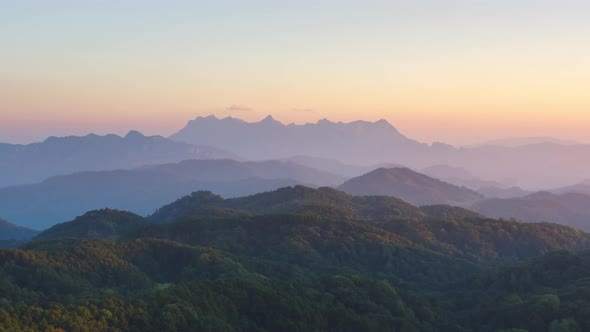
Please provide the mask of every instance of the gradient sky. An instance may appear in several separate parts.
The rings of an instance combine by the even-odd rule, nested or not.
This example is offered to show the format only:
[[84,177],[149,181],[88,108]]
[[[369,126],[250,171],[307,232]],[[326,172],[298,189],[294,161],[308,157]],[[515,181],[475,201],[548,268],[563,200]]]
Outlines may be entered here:
[[504,137],[548,135],[590,143],[590,1],[497,0],[363,1],[196,1],[122,1],[0,0],[0,142],[31,142],[53,135],[115,132],[120,134],[135,128],[147,134],[171,134],[197,115],[236,116],[253,122],[270,113],[283,122],[314,122],[324,117],[339,121],[387,119],[406,135],[426,142],[443,141],[455,144],[466,144]]

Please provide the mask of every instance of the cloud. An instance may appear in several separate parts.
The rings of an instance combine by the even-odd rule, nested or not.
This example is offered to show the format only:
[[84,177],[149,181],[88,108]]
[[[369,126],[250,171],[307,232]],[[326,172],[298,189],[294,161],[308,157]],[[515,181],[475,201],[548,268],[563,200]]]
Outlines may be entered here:
[[247,111],[251,111],[252,109],[247,106],[243,105],[242,105],[233,104],[225,108],[226,111],[232,111],[232,112],[236,111],[240,112]]

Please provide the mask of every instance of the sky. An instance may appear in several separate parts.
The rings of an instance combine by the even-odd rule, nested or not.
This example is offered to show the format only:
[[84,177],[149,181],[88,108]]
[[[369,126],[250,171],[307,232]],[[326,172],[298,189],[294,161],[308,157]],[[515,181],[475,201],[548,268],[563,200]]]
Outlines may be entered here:
[[314,122],[323,118],[338,121],[386,119],[408,136],[426,142],[439,141],[462,145],[503,137],[550,136],[590,143],[590,1],[499,0],[326,1],[231,1],[43,0],[0,1],[0,142],[29,143],[50,136],[115,133],[122,134],[134,128],[146,134],[170,135],[199,115],[232,116],[255,122],[270,114],[284,123]]

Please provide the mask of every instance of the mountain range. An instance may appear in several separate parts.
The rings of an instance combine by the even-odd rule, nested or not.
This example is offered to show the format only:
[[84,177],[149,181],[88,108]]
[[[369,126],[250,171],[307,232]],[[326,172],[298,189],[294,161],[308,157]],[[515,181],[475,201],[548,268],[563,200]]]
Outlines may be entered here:
[[[436,165],[449,165],[465,169],[476,178],[497,182],[509,187],[518,186],[527,190],[537,190],[563,186],[590,178],[590,169],[584,166],[590,164],[590,144],[564,144],[551,140],[532,140],[523,145],[487,145],[471,147],[456,147],[442,143],[424,144],[403,135],[393,126],[383,119],[375,122],[357,121],[348,123],[334,122],[324,119],[314,123],[285,125],[270,116],[258,122],[250,123],[231,117],[219,119],[214,116],[193,119],[182,129],[170,137],[174,141],[214,146],[239,155],[247,159],[282,159],[301,156],[336,160],[345,164],[366,166],[386,163],[402,165],[418,171]],[[342,174],[342,165],[336,165],[330,172]]]
[[563,187],[551,190],[550,191],[550,192],[558,194],[571,193],[579,193],[583,194],[590,195],[590,180],[586,180],[584,181],[576,184]]
[[352,196],[334,189],[293,186],[248,196],[227,199],[210,192],[195,192],[161,207],[147,219],[128,212],[104,209],[88,212],[73,220],[53,227],[18,249],[0,249],[0,291],[2,298],[0,329],[11,331],[28,330],[136,330],[140,331],[215,330],[301,331],[313,330],[340,331],[514,331],[515,327],[537,332],[587,325],[587,281],[590,274],[590,259],[582,250],[590,249],[590,235],[572,228],[550,223],[528,223],[487,218],[466,209],[443,205],[417,207],[397,198],[386,196]]
[[[94,239],[119,239],[160,238],[193,245],[214,247],[243,255],[255,249],[272,256],[299,244],[329,251],[335,248],[324,247],[322,236],[344,238],[352,235],[362,241],[390,243],[400,247],[414,248],[426,256],[431,255],[426,249],[473,261],[486,260],[509,260],[537,255],[550,248],[590,248],[590,235],[568,227],[550,223],[521,223],[514,221],[490,219],[469,210],[445,205],[433,205],[417,207],[397,198],[388,196],[353,196],[329,187],[314,188],[299,185],[257,194],[227,199],[208,191],[193,192],[159,208],[146,219],[129,212],[106,209],[91,211],[71,221],[57,225],[39,234],[34,240],[39,241],[77,238]],[[306,256],[313,253],[302,251],[300,255]],[[523,237],[530,239],[525,242],[518,241]],[[310,230],[315,228],[320,234]],[[33,243],[33,247],[41,247]]]
[[571,140],[567,140],[546,136],[538,136],[536,137],[517,137],[498,139],[489,141],[479,144],[472,146],[494,146],[515,147],[528,145],[548,143],[563,145],[577,145],[581,143],[576,141]]
[[125,136],[110,135],[100,136],[92,134],[85,136],[51,137],[42,142],[25,145],[0,144],[0,187],[15,185],[36,183],[52,176],[68,174],[83,171],[96,171],[134,168],[147,165],[175,162],[190,159],[205,159],[236,158],[236,156],[217,148],[175,142],[160,136],[145,136],[136,131],[131,131]]
[[197,190],[213,190],[226,197],[234,197],[257,193],[295,184],[324,185],[336,185],[344,181],[341,177],[286,161],[241,162],[224,159],[215,160],[191,160],[168,164],[148,166],[127,170],[81,172],[68,175],[52,177],[38,184],[0,188],[0,209],[5,217],[22,225],[37,229],[43,229],[78,216],[89,210],[108,208],[126,210],[142,215],[152,213],[153,209],[175,198]]
[[[562,195],[569,193],[590,194],[590,187],[584,180],[588,176],[584,157],[590,155],[589,146],[542,140],[523,140],[526,144],[458,148],[438,143],[429,145],[407,138],[386,121],[368,122],[334,123],[325,119],[313,124],[297,125],[284,125],[270,117],[254,124],[233,118],[218,119],[210,116],[197,118],[169,139],[158,136],[147,137],[134,130],[122,138],[117,135],[51,138],[39,143],[24,145],[0,144],[0,187],[13,184],[0,189],[0,214],[19,225],[40,229],[71,219],[90,210],[105,208],[129,210],[140,215],[150,214],[152,208],[176,197],[198,190],[211,190],[227,197],[247,195],[291,185],[332,186],[354,194],[383,194],[395,196],[417,205],[432,204],[449,204],[470,207],[485,215],[507,218],[514,217],[526,221],[549,220],[585,229],[586,207],[578,196]],[[552,213],[544,208],[541,202],[548,198],[514,184],[527,182],[531,188],[542,185],[557,196],[551,198],[556,210],[564,213]],[[282,159],[250,162],[223,159],[229,157],[238,160],[237,153],[248,159],[275,157]],[[527,204],[526,213],[515,208],[492,208],[500,204],[514,205]],[[571,197],[572,202],[562,202]]]
[[194,144],[212,145],[231,152],[237,153],[250,159],[279,159],[300,156],[331,158],[347,163],[371,164],[386,161],[383,157],[395,152],[411,152],[426,146],[404,136],[385,120],[375,122],[357,121],[346,123],[339,122],[335,123],[325,119],[321,120],[314,124],[309,123],[302,125],[293,124],[285,125],[269,116],[259,122],[249,123],[242,120],[230,117],[219,119],[214,116],[200,117],[191,121],[180,131],[170,136],[172,140]]
[[[242,160],[258,160],[281,159],[290,160],[345,177],[354,177],[379,167],[404,166],[457,185],[476,190],[480,188],[524,188],[521,194],[579,183],[590,178],[590,169],[583,166],[590,163],[590,145],[543,139],[523,139],[524,144],[503,144],[457,147],[442,143],[423,144],[402,134],[386,120],[375,121],[333,122],[326,119],[314,123],[284,125],[270,116],[258,122],[251,123],[231,117],[220,119],[213,116],[195,118],[169,139],[158,136],[147,137],[133,130],[123,137],[112,135],[100,136],[96,135],[61,137],[51,137],[43,142],[25,145],[0,144],[0,187],[41,182],[51,176],[70,174],[76,172],[127,169],[150,165],[193,159],[211,159],[226,158]],[[434,176],[438,167],[449,167],[463,170],[468,173],[442,177]],[[497,194],[502,197],[513,195],[515,190]]]
[[538,192],[522,197],[501,199],[501,198],[483,200],[476,203],[471,206],[472,209],[487,216],[506,219],[513,218],[528,222],[544,222],[548,221],[558,223],[585,230],[590,232],[590,196],[585,194],[570,192],[561,194],[557,194],[548,192]]

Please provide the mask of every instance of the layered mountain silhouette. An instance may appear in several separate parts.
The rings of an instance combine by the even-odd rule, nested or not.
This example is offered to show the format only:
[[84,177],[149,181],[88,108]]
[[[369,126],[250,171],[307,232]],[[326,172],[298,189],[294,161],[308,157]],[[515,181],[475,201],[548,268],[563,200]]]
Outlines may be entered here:
[[579,193],[583,194],[590,195],[590,180],[585,180],[585,181],[572,185],[563,187],[556,189],[550,191],[557,194],[572,193]]
[[0,219],[0,241],[11,240],[20,241],[29,240],[35,236],[38,232],[34,230],[13,224],[1,218]]
[[485,187],[481,187],[476,191],[486,197],[491,198],[514,198],[523,197],[533,193],[516,186],[508,187],[489,186],[489,187],[483,186]]
[[314,124],[310,123],[302,125],[293,124],[285,125],[269,116],[259,122],[250,123],[231,117],[219,119],[214,116],[200,117],[189,122],[185,128],[169,137],[174,140],[194,144],[212,145],[251,159],[280,159],[295,156],[304,156],[328,158],[333,158],[343,162],[368,164],[389,161],[382,159],[393,153],[404,151],[409,152],[427,147],[404,136],[385,120],[375,122],[359,121],[347,123],[335,123],[325,119],[321,120]]
[[[486,218],[468,210],[441,205],[418,208],[396,198],[385,196],[352,196],[333,189],[295,186],[249,196],[226,199],[210,192],[197,192],[162,207],[150,217],[152,224],[129,212],[109,210],[92,211],[72,221],[55,227],[18,249],[0,250],[0,271],[3,303],[1,327],[8,331],[58,329],[125,330],[157,331],[220,330],[305,331],[318,330],[351,331],[479,331],[483,321],[493,331],[525,326],[530,331],[546,331],[548,327],[574,326],[571,307],[577,321],[585,322],[587,285],[590,263],[587,252],[571,252],[590,248],[590,234],[568,227],[549,223],[526,223]],[[562,316],[558,306],[564,307],[566,317]]]
[[368,172],[379,167],[376,165],[371,165],[367,166],[348,164],[340,161],[336,159],[328,158],[304,156],[295,156],[290,158],[284,159],[290,161],[313,168],[336,174],[345,178],[352,178]]
[[299,213],[310,212],[327,217],[342,219],[355,219],[359,220],[396,218],[401,219],[425,218],[425,213],[418,208],[398,198],[386,196],[374,197],[354,197],[345,193],[329,187],[323,187],[316,189],[300,185],[296,186],[280,188],[271,192],[261,193],[244,197],[225,199],[209,191],[195,192],[162,207],[148,218],[155,223],[167,223],[172,222],[182,217],[194,214],[202,215],[203,209],[213,207],[238,211],[244,211],[264,214],[283,213]]
[[490,217],[507,219],[514,218],[528,222],[553,222],[585,230],[590,232],[590,196],[578,193],[572,193],[556,194],[548,192],[538,192],[521,198],[499,199],[489,199],[478,202],[471,206],[472,209]]
[[123,137],[112,135],[100,136],[92,134],[85,136],[51,137],[42,142],[24,145],[0,144],[0,187],[12,185],[35,183],[56,175],[62,175],[82,171],[124,169],[139,167],[145,165],[159,164],[192,159],[207,159],[232,158],[236,156],[216,148],[175,142],[160,136],[153,136],[147,137],[136,131],[132,131]]
[[[310,158],[322,158],[325,162],[307,161],[327,166],[325,159],[333,159],[345,164],[365,166],[383,163],[392,163],[419,170],[436,165],[451,165],[462,168],[478,179],[501,183],[503,187],[519,187],[532,190],[560,187],[590,178],[590,168],[586,167],[590,162],[590,144],[564,144],[560,141],[544,139],[520,139],[518,144],[499,145],[495,144],[467,147],[456,147],[438,142],[429,145],[418,142],[401,134],[397,129],[385,120],[375,122],[357,121],[348,123],[334,122],[324,119],[314,123],[285,125],[269,116],[261,121],[253,123],[230,117],[221,119],[212,116],[195,118],[170,138],[176,141],[215,146],[239,155],[247,159],[283,159],[295,156]],[[349,167],[333,163],[331,171],[346,176],[353,176]],[[476,186],[482,187],[482,183],[463,182],[474,190]],[[491,187],[489,182],[483,187]]]
[[349,180],[337,188],[352,195],[383,195],[394,196],[402,199],[415,205],[426,205],[439,204],[460,205],[465,206],[482,199],[483,196],[472,190],[463,187],[459,187],[425,175],[411,170],[407,168],[380,168],[358,177]]
[[[256,251],[267,257],[274,257],[280,261],[286,256],[291,261],[302,261],[301,268],[309,268],[309,261],[300,256],[308,255],[311,263],[321,256],[335,264],[334,257],[344,257],[344,252],[363,243],[383,244],[388,243],[400,248],[413,248],[420,252],[424,248],[471,260],[488,260],[521,258],[537,255],[553,248],[587,248],[590,244],[590,235],[565,226],[548,223],[525,223],[487,218],[469,210],[444,205],[417,207],[394,197],[384,196],[353,196],[331,188],[321,188],[315,189],[303,186],[282,188],[269,192],[243,197],[224,199],[210,192],[195,192],[160,208],[149,219],[156,224],[133,232],[130,238],[149,237],[163,238],[200,246],[213,246],[242,255]],[[213,217],[209,212],[212,207],[224,212]],[[358,256],[364,256],[367,250],[358,250]],[[376,260],[375,264],[382,264],[383,260]]]
[[127,210],[142,215],[147,215],[156,208],[176,198],[197,190],[212,190],[226,197],[237,197],[276,189],[281,187],[298,184],[319,185],[336,185],[344,181],[341,177],[290,162],[280,161],[245,162],[223,159],[216,160],[193,160],[161,165],[149,166],[128,170],[82,172],[69,175],[52,177],[38,184],[0,188],[0,209],[6,218],[35,229],[42,229],[67,220],[71,220],[87,211],[105,208]]
[[484,180],[476,177],[470,172],[463,168],[446,165],[436,165],[420,170],[420,173],[430,176],[461,187],[465,187],[476,191],[486,197],[493,198],[504,198],[521,197],[531,193],[516,186],[510,186],[497,181]]
[[557,138],[546,136],[540,136],[536,137],[517,137],[500,139],[488,141],[484,143],[476,145],[474,146],[496,146],[515,147],[536,144],[549,143],[563,145],[576,145],[581,143],[571,140],[565,140]]

